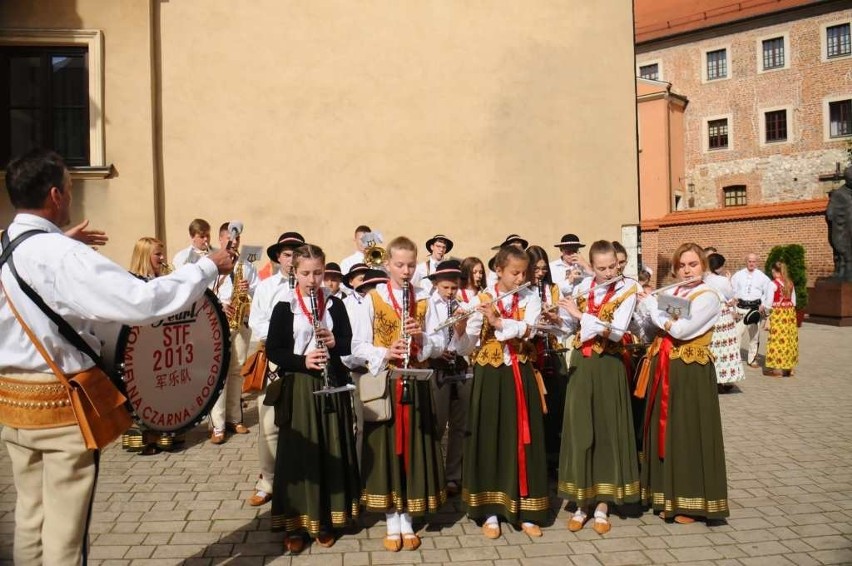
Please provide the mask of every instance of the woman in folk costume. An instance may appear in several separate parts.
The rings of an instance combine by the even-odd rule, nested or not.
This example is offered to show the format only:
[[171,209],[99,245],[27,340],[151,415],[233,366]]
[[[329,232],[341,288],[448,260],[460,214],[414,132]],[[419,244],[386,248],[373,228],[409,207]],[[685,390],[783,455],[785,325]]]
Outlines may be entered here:
[[[534,348],[529,340],[541,311],[541,300],[536,292],[528,288],[516,291],[526,278],[528,259],[524,251],[516,246],[505,246],[498,251],[495,260],[497,282],[471,301],[478,311],[468,319],[464,336],[459,338],[459,353],[470,352],[479,340],[481,344],[472,356],[474,377],[469,414],[468,436],[463,459],[462,496],[469,518],[483,521],[483,534],[488,538],[497,539],[501,534],[500,520],[515,524],[530,536],[541,536],[540,524],[547,519],[549,507],[543,416],[543,387],[533,370]],[[485,303],[514,290],[493,304]]]
[[266,346],[269,360],[278,365],[279,379],[268,385],[265,403],[274,403],[279,434],[272,494],[272,530],[286,530],[285,549],[296,554],[304,549],[305,535],[313,536],[320,546],[329,547],[335,543],[335,530],[344,527],[359,510],[360,481],[357,468],[350,394],[346,391],[330,394],[314,394],[325,386],[325,371],[332,385],[348,381],[348,375],[339,358],[350,353],[351,329],[344,303],[322,285],[326,257],[319,247],[308,244],[296,249],[293,254],[293,267],[297,284],[289,300],[280,301],[272,312]]
[[795,307],[796,303],[795,289],[785,263],[779,261],[773,264],[771,271],[773,280],[767,289],[767,295],[764,300],[764,305],[771,306],[770,314],[768,319],[769,331],[767,342],[764,374],[776,377],[794,375],[794,369],[798,363],[798,332]]
[[609,505],[637,504],[640,499],[639,473],[632,416],[630,383],[623,358],[624,346],[622,338],[631,320],[636,303],[637,285],[631,280],[617,279],[619,272],[615,249],[610,241],[597,241],[590,246],[589,257],[594,276],[583,280],[576,287],[577,302],[568,297],[560,303],[579,325],[571,358],[571,367],[565,403],[565,418],[562,430],[558,488],[559,495],[577,506],[566,527],[573,532],[581,530],[594,506],[593,530],[602,535],[610,531],[611,525],[608,518]]
[[716,252],[707,256],[709,270],[703,281],[717,292],[721,308],[720,315],[713,330],[713,338],[710,348],[713,355],[719,393],[728,392],[734,387],[734,383],[744,380],[745,376],[740,351],[740,338],[736,328],[735,311],[736,300],[733,288],[728,277],[720,273],[725,263],[725,258]]
[[470,256],[464,259],[461,263],[461,281],[458,293],[458,300],[465,303],[469,303],[471,299],[485,289],[485,267],[482,261],[477,257]]
[[641,472],[642,500],[665,519],[681,523],[691,523],[698,517],[706,519],[721,519],[729,515],[725,458],[715,372],[710,347],[714,327],[720,312],[720,304],[716,293],[701,281],[708,267],[703,249],[694,243],[682,244],[675,252],[672,260],[673,272],[681,284],[663,293],[680,298],[667,300],[668,306],[661,304],[665,297],[650,295],[645,298],[652,324],[657,327],[659,334],[650,347],[648,363],[643,367],[636,393],[642,394],[644,385],[648,384]]
[[[388,551],[415,550],[420,547],[420,539],[413,529],[412,517],[436,512],[445,499],[442,454],[436,429],[429,380],[411,380],[406,384],[399,378],[388,383],[393,407],[390,419],[380,422],[365,422],[362,461],[364,484],[362,499],[368,510],[385,512],[387,522],[387,533],[382,543]],[[413,360],[412,366],[423,367],[422,360],[430,358],[434,347],[443,352],[446,347],[437,336],[426,336],[422,331],[428,305],[426,292],[415,288],[410,282],[417,264],[416,246],[409,238],[399,237],[388,243],[387,269],[391,282],[380,284],[368,294],[363,303],[365,307],[353,312],[353,357],[362,361],[371,376],[377,376],[394,367],[402,367],[405,359]],[[402,326],[412,339],[409,346],[401,338]],[[404,313],[403,306],[407,303],[409,310]],[[403,394],[407,387],[408,399]]]
[[566,361],[559,340],[568,334],[560,317],[558,305],[561,296],[559,288],[552,280],[550,272],[548,255],[542,247],[533,245],[526,249],[529,260],[527,279],[532,282],[532,287],[538,294],[541,300],[543,311],[539,321],[548,328],[546,332],[540,331],[531,339],[536,351],[535,368],[542,376],[546,392],[544,412],[545,436],[545,444],[549,471],[556,473],[558,466],[568,372]]

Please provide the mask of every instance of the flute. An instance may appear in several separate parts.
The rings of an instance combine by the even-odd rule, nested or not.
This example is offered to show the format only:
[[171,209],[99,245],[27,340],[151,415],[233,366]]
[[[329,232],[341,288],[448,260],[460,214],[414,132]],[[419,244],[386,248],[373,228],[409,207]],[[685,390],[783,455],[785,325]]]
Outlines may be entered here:
[[[469,317],[478,312],[475,308],[470,310],[459,313],[449,318],[437,326],[432,332],[432,334],[438,333],[445,328],[455,325],[456,323]],[[488,306],[496,303],[504,298],[520,291],[530,286],[532,282],[527,282],[512,290],[501,294],[497,297],[489,301],[480,304],[479,306]]]
[[686,279],[682,281],[671,284],[654,290],[647,294],[651,295],[655,295],[666,290],[680,286],[690,284],[702,280],[701,277],[694,276]]

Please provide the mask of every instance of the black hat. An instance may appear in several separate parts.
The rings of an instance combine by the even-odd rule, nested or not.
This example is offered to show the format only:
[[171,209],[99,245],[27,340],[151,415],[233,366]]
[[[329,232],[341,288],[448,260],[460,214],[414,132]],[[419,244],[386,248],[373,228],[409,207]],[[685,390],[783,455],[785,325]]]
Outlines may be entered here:
[[365,273],[370,270],[367,265],[363,263],[355,263],[343,277],[342,282],[347,288],[353,289],[351,281],[356,275]]
[[488,262],[488,269],[493,272],[495,271],[496,263],[496,256],[495,254]]
[[330,262],[325,265],[324,275],[329,275],[343,277],[343,274],[340,267],[338,263]]
[[522,249],[526,250],[529,245],[528,241],[516,234],[511,234],[506,237],[504,241],[500,244],[491,248],[493,250],[497,250],[504,247],[508,246],[516,242],[522,244]]
[[451,259],[439,263],[435,271],[428,275],[428,280],[433,281],[443,278],[461,278],[461,266],[459,260]]
[[283,248],[293,249],[305,244],[305,241],[302,235],[296,232],[284,232],[278,239],[277,243],[267,248],[267,254],[271,261],[277,263],[277,257]]
[[449,253],[452,249],[454,245],[453,241],[447,237],[441,234],[438,234],[427,240],[425,246],[427,250],[431,253],[433,244],[439,240],[443,240],[446,244],[446,248],[445,253]]
[[751,309],[744,315],[743,319],[743,323],[746,325],[758,324],[762,318],[758,309]]
[[559,244],[555,244],[554,247],[560,248],[564,246],[573,246],[579,248],[585,247],[585,244],[581,243],[579,238],[574,234],[566,234],[563,235]]
[[365,272],[365,276],[363,281],[355,287],[355,291],[360,293],[364,287],[371,285],[374,286],[381,283],[385,283],[389,281],[389,277],[387,273],[381,270],[373,269],[369,269]]

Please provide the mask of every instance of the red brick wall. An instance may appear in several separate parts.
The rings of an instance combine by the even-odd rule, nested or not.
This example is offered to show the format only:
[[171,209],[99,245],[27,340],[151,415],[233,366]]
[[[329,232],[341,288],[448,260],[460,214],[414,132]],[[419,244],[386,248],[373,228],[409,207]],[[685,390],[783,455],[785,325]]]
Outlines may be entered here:
[[744,267],[746,255],[753,252],[759,255],[761,268],[769,251],[775,245],[800,244],[805,248],[809,285],[812,286],[816,278],[829,275],[833,272],[833,261],[824,214],[815,213],[806,215],[785,217],[741,219],[718,222],[702,222],[665,226],[641,232],[642,262],[653,269],[652,285],[659,286],[671,281],[668,274],[672,253],[683,242],[694,242],[703,247],[714,246],[726,259],[726,266],[732,273]]

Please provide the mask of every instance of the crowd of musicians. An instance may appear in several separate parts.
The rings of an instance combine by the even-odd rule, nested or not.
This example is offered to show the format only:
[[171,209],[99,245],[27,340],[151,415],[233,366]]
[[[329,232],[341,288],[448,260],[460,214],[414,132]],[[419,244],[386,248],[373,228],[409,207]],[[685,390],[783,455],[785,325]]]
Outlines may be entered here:
[[[481,524],[484,537],[499,538],[503,522],[537,538],[550,510],[549,477],[556,476],[558,493],[573,511],[566,528],[575,532],[588,525],[601,535],[610,531],[612,506],[628,514],[649,507],[662,518],[679,523],[728,517],[725,463],[717,384],[735,381],[720,364],[740,365],[739,336],[730,337],[735,302],[717,272],[720,256],[691,243],[680,246],[671,260],[677,283],[658,291],[623,275],[628,253],[618,242],[598,241],[587,247],[572,233],[553,244],[560,256],[551,263],[546,250],[514,234],[498,245],[486,266],[479,258],[451,259],[454,241],[441,233],[424,242],[428,258],[418,263],[418,245],[404,236],[379,246],[381,236],[360,225],[355,231],[356,252],[337,264],[297,232],[285,232],[267,251],[269,262],[259,275],[247,262],[242,287],[253,296],[228,378],[238,383],[249,337],[260,345],[245,367],[263,365],[258,397],[260,477],[249,504],[257,506],[272,502],[272,529],[286,531],[285,550],[298,554],[310,540],[329,547],[362,510],[386,514],[386,550],[414,550],[420,546],[413,519],[437,512],[446,498],[460,495],[468,516]],[[235,407],[211,418],[211,442],[221,444],[227,432],[246,432],[238,402],[240,385],[228,384],[218,405]],[[175,256],[175,267],[209,253],[209,223],[197,218],[189,227],[192,245]],[[790,285],[784,265],[777,266],[778,312],[790,307]],[[220,276],[216,290],[225,305],[234,289]],[[398,368],[428,368],[424,379],[393,373]],[[683,299],[686,310],[657,303],[664,295]],[[220,228],[221,245],[227,242],[227,223]],[[714,343],[714,329],[721,329],[724,340]]]
[[[298,554],[311,542],[331,547],[362,511],[385,513],[387,551],[416,550],[421,544],[414,522],[426,523],[449,497],[459,496],[469,517],[481,525],[484,537],[499,538],[506,524],[537,538],[550,512],[551,476],[572,513],[566,527],[573,532],[588,527],[602,535],[611,530],[610,514],[648,510],[673,523],[721,520],[729,515],[722,429],[717,390],[717,360],[730,358],[731,340],[714,344],[714,330],[728,324],[737,302],[713,285],[714,258],[693,242],[678,246],[671,263],[676,284],[655,290],[622,274],[628,257],[620,243],[601,240],[587,246],[571,233],[546,246],[559,249],[559,258],[550,262],[546,249],[510,234],[486,263],[475,257],[452,259],[453,239],[441,233],[426,241],[427,260],[418,262],[419,245],[402,235],[385,243],[365,225],[355,230],[356,252],[338,264],[328,262],[322,249],[291,230],[266,249],[269,263],[258,272],[248,258],[237,259],[238,239],[225,223],[219,228],[219,250],[211,248],[211,225],[198,218],[189,225],[191,245],[177,254],[168,275],[162,242],[144,237],[135,248],[132,275],[88,248],[94,237],[78,226],[67,238],[58,228],[69,223],[71,182],[59,155],[36,152],[8,165],[7,186],[17,214],[2,248],[15,248],[23,231],[47,232],[20,245],[16,254],[20,273],[84,334],[91,319],[142,325],[176,311],[207,287],[215,292],[236,324],[231,335],[231,362],[225,386],[209,416],[210,443],[220,446],[230,434],[250,434],[242,416],[243,373],[257,393],[259,477],[250,505],[272,504],[272,529],[285,532],[285,550]],[[18,496],[15,539],[15,560],[51,555],[63,563],[85,548],[85,525],[63,534],[56,545],[47,541],[43,529],[56,528],[59,510],[73,508],[87,525],[98,456],[86,455],[72,430],[60,439],[78,486],[50,503],[35,491],[68,471],[46,473],[56,430],[68,430],[67,422],[38,432],[4,422],[3,439],[12,459]],[[25,305],[23,315],[39,322],[43,317],[20,293],[21,278],[3,267],[0,306],[4,359],[16,358],[0,367],[0,387],[39,388],[53,377],[6,308],[7,301]],[[765,310],[781,313],[770,329],[770,347],[791,340],[790,317],[795,300],[784,264],[773,267],[774,302]],[[89,362],[54,346],[63,340],[46,320],[37,330],[65,372]],[[780,352],[778,368],[795,365],[794,353]],[[250,310],[237,310],[235,297],[250,297]],[[156,312],[140,313],[140,305],[157,305]],[[100,281],[82,289],[93,275]]]

